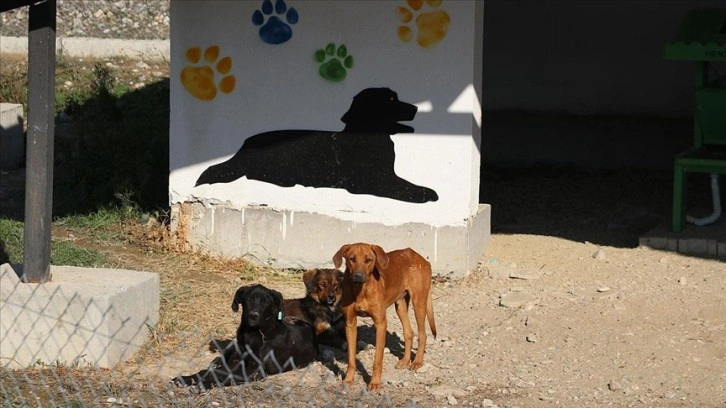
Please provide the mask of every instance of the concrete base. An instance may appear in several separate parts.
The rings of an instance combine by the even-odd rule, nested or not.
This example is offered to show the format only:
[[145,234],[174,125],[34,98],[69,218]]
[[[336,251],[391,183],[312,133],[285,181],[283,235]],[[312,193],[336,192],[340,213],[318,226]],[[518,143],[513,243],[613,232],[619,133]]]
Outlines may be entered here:
[[[107,39],[76,37],[56,37],[56,50],[64,56],[75,57],[94,57],[98,58],[109,57],[121,57],[151,59],[168,61],[170,57],[170,40],[139,40]],[[1,36],[0,41],[0,53],[17,54],[27,54],[28,42],[28,37],[15,37]]]
[[51,266],[52,281],[42,284],[21,283],[19,276],[22,272],[20,266],[5,264],[0,266],[0,365],[12,368],[20,368],[38,364],[94,365],[110,368],[132,356],[148,338],[149,330],[158,321],[159,303],[159,276],[152,273],[124,270],[83,268],[62,266]]
[[671,232],[667,226],[663,225],[657,227],[642,236],[639,240],[640,245],[656,249],[682,253],[684,254],[726,260],[726,223],[722,222],[708,226],[699,227],[687,225],[682,232],[677,233]]
[[14,170],[21,167],[25,156],[25,146],[23,132],[23,108],[22,104],[0,103],[0,170]]
[[201,203],[187,203],[172,205],[172,231],[187,249],[200,251],[229,258],[247,257],[254,262],[267,264],[280,268],[311,268],[332,266],[332,257],[343,244],[358,242],[370,242],[378,244],[388,251],[401,248],[410,247],[420,253],[431,262],[435,275],[460,278],[474,270],[490,238],[491,207],[487,204],[480,204],[476,215],[470,218],[465,226],[446,226],[437,228],[421,223],[410,223],[394,226],[372,223],[357,223],[315,213],[280,211],[262,207],[239,210],[220,206],[205,206]]

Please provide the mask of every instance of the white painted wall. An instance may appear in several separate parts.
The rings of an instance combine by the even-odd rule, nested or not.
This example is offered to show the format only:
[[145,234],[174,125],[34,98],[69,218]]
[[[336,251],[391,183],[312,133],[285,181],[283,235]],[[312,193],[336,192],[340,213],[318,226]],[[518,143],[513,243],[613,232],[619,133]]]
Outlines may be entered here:
[[[289,0],[287,4],[297,9],[300,17],[289,42],[272,46],[261,41],[251,20],[252,13],[261,6],[262,1],[203,1],[171,0],[171,49],[170,202],[199,201],[207,203],[222,203],[235,208],[263,205],[273,208],[320,213],[346,220],[397,225],[409,222],[424,222],[434,226],[461,225],[478,210],[480,105],[478,93],[482,61],[474,59],[481,47],[483,1],[442,1],[440,8],[450,14],[451,24],[443,41],[434,48],[422,48],[414,42],[404,43],[397,37],[396,30],[400,23],[395,11],[397,6],[406,6],[406,1],[313,1]],[[407,123],[415,128],[415,133],[394,135],[397,175],[413,183],[434,189],[439,194],[439,201],[415,204],[367,195],[354,195],[340,189],[301,187],[286,188],[245,178],[229,183],[193,187],[197,177],[209,166],[226,160],[238,150],[247,137],[266,131],[288,129],[342,130],[340,118],[347,110],[355,94],[367,87],[388,87],[397,92],[401,100],[419,105],[420,109],[414,120]],[[207,47],[215,44],[220,47],[222,57],[231,56],[236,85],[230,94],[218,94],[211,102],[193,98],[180,83],[181,70],[188,65],[184,58],[186,50],[193,46]],[[330,42],[345,44],[355,63],[344,82],[334,83],[320,79],[312,53]]]

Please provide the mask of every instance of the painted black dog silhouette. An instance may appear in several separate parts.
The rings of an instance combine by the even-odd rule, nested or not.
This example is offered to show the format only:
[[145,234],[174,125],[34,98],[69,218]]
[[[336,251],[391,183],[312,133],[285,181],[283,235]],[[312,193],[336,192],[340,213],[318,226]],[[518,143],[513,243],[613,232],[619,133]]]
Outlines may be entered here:
[[421,203],[439,200],[435,190],[413,184],[397,176],[394,171],[395,151],[390,135],[398,133],[412,133],[414,128],[397,122],[412,120],[417,112],[416,106],[398,100],[397,94],[387,88],[368,88],[356,95],[349,110],[341,119],[346,127],[340,132],[317,130],[282,130],[266,132],[249,137],[235,155],[227,161],[209,167],[198,178],[196,185],[232,182],[242,177],[271,183],[284,187],[291,187],[297,184],[309,187],[342,188],[353,194],[369,194],[408,202]]

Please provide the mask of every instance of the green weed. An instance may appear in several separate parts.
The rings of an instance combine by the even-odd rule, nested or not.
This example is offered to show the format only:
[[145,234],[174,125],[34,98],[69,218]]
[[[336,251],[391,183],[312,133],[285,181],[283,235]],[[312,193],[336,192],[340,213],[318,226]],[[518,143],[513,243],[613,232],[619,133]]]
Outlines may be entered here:
[[[77,246],[70,242],[51,240],[51,264],[58,265],[66,265],[86,267],[104,266],[107,262],[106,258],[101,252],[84,248]],[[22,222],[0,218],[0,263],[10,262],[11,263],[21,263],[23,260],[23,246],[24,226]]]
[[5,263],[18,263],[22,262],[23,252],[23,229],[24,227],[22,222],[1,218],[0,219],[0,264]]

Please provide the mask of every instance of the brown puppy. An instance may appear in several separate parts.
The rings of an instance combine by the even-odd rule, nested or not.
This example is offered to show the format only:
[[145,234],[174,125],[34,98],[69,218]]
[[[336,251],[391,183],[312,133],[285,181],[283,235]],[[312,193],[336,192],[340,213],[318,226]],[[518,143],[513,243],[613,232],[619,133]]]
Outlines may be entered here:
[[[372,317],[376,331],[375,356],[372,377],[367,389],[374,390],[381,387],[382,366],[387,324],[386,309],[395,302],[396,312],[402,323],[404,334],[404,354],[395,367],[416,370],[422,367],[426,341],[425,321],[427,317],[434,339],[436,332],[431,293],[431,264],[419,254],[409,248],[394,251],[387,253],[379,246],[363,243],[357,243],[342,246],[333,257],[334,265],[339,269],[345,257],[346,268],[343,283],[343,295],[341,306],[346,325],[348,365],[344,382],[351,386],[356,370],[357,316]],[[418,348],[415,358],[411,363],[413,334],[408,315],[408,303],[412,301],[418,330]]]
[[[337,269],[310,269],[303,274],[303,280],[306,290],[305,298],[289,299],[283,299],[283,316],[287,321],[298,319],[308,323],[314,327],[316,341],[320,344],[341,348],[345,340],[345,322],[342,316],[340,305],[342,290],[343,272]],[[234,346],[234,339],[222,340],[215,340],[209,341],[209,351],[214,352],[224,352],[230,349],[230,346]]]
[[287,299],[283,301],[284,309],[284,315],[288,317],[296,317],[312,324],[315,329],[316,336],[318,343],[340,348],[345,340],[345,325],[342,316],[339,303],[342,296],[342,289],[343,273],[336,269],[313,269],[306,271],[303,275],[303,279],[306,289],[306,297],[299,299]]

